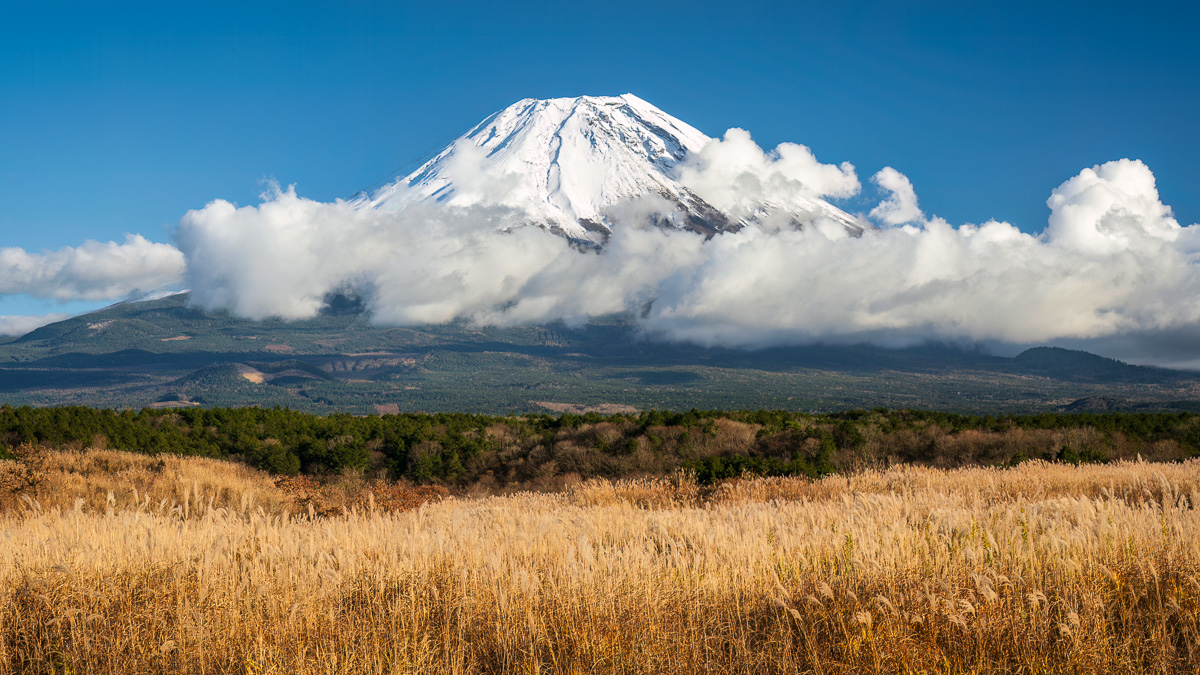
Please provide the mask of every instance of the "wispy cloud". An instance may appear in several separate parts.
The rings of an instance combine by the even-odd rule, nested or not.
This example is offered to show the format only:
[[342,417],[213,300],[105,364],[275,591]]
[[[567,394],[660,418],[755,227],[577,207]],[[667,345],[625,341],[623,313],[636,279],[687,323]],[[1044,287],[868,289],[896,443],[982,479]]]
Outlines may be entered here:
[[918,200],[910,180],[903,174],[891,167],[885,167],[872,177],[872,182],[890,195],[870,211],[869,216],[879,222],[893,226],[922,220],[924,216],[918,205]]

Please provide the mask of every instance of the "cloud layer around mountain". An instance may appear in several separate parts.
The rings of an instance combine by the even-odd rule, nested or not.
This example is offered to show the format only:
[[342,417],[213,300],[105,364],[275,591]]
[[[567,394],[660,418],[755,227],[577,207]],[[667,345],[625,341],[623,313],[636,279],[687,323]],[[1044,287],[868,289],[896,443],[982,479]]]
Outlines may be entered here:
[[[911,182],[897,170],[886,168],[872,178],[886,198],[870,214],[882,227],[855,239],[839,228],[776,229],[753,226],[711,238],[647,226],[647,214],[660,206],[652,200],[613,211],[614,233],[602,253],[581,253],[543,229],[520,226],[519,214],[504,208],[417,208],[390,214],[304,199],[291,190],[278,190],[260,205],[237,208],[220,200],[184,216],[177,239],[188,260],[188,279],[198,303],[252,317],[302,318],[317,313],[327,293],[353,288],[367,299],[376,321],[388,324],[438,322],[460,317],[491,324],[581,320],[611,312],[636,311],[645,333],[670,340],[752,347],[823,340],[994,340],[1018,343],[1094,338],[1164,330],[1200,324],[1200,227],[1181,227],[1159,199],[1151,169],[1136,160],[1121,160],[1084,170],[1051,192],[1049,225],[1041,235],[1030,235],[1004,222],[955,225],[921,214]],[[741,132],[731,131],[703,161],[690,164],[688,182],[718,186],[730,181],[744,187],[728,198],[774,190],[806,195],[849,195],[860,188],[852,166],[820,165],[802,145],[768,154]]]
[[519,227],[518,214],[504,208],[414,206],[397,213],[361,208],[343,201],[328,203],[304,199],[291,188],[272,192],[261,205],[238,207],[221,199],[185,215],[177,230],[177,242],[189,261],[187,281],[194,301],[204,307],[228,309],[243,317],[299,319],[316,315],[331,292],[351,291],[369,299],[376,321],[398,324],[445,322],[461,316],[476,316],[497,305],[511,303],[534,276],[557,260],[581,256],[562,238],[535,227]]
[[[821,341],[876,341],[893,344],[930,339],[1023,343],[1104,339],[1125,345],[1141,336],[1190,334],[1200,329],[1200,226],[1182,227],[1159,197],[1152,171],[1140,161],[1123,159],[1083,170],[1050,193],[1048,226],[1037,236],[1000,221],[956,225],[923,213],[910,180],[897,170],[885,167],[870,179],[883,200],[868,214],[880,227],[855,238],[828,223],[802,229],[754,225],[710,238],[649,225],[671,205],[651,197],[612,208],[613,234],[602,252],[582,252],[548,231],[523,224],[521,213],[505,206],[416,205],[393,214],[341,201],[328,203],[305,199],[292,188],[271,190],[258,205],[240,206],[219,199],[184,215],[175,232],[177,248],[132,235],[123,244],[94,242],[37,255],[11,248],[0,250],[0,293],[22,293],[47,298],[113,298],[183,279],[197,304],[254,319],[312,317],[331,293],[352,292],[364,299],[376,322],[391,325],[434,323],[463,318],[486,324],[581,322],[598,315],[632,311],[647,337],[746,348]],[[854,166],[821,164],[805,146],[788,144],[764,152],[741,130],[732,130],[683,167],[680,179],[713,203],[733,212],[768,194],[775,199],[852,196],[862,190]],[[502,192],[507,179],[473,165],[461,168],[464,184],[480,196]]]

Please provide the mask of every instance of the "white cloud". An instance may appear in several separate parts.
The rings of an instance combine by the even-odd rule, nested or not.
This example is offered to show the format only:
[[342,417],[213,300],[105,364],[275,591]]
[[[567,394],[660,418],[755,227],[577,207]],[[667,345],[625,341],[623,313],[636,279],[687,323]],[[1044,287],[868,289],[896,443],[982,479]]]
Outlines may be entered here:
[[122,297],[139,290],[146,290],[178,282],[185,267],[184,256],[172,245],[152,242],[139,235],[126,235],[125,243],[88,241],[77,247],[66,247],[53,251],[32,254],[18,247],[0,248],[0,295],[22,294],[61,301],[78,300],[102,300]]
[[39,315],[0,315],[0,336],[12,337],[24,335],[39,327],[69,318],[70,314],[58,313]]
[[[1042,236],[1027,235],[1008,223],[993,222],[955,227],[936,218],[914,225],[865,233],[861,238],[829,238],[816,228],[768,233],[752,230],[713,239],[673,283],[664,284],[644,327],[670,338],[706,343],[761,345],[827,339],[894,339],[905,336],[1031,342],[1140,333],[1200,324],[1200,263],[1196,256],[1200,225],[1181,229],[1159,199],[1150,170],[1138,161],[1122,160],[1087,169],[1052,192],[1050,225]],[[905,187],[898,173],[879,182]]]
[[869,216],[874,219],[893,226],[917,221],[923,218],[913,186],[905,175],[891,167],[885,167],[872,177],[872,182],[890,193],[889,197],[870,211]]
[[766,203],[782,209],[803,212],[812,211],[813,199],[823,197],[843,198],[857,194],[861,187],[853,166],[847,162],[837,165],[820,163],[808,147],[792,143],[783,143],[767,153],[755,143],[747,131],[735,128],[728,130],[722,139],[713,139],[680,167],[679,181],[715,207],[741,218]]
[[[1195,253],[1200,227],[1180,228],[1159,200],[1151,173],[1142,163],[1123,160],[1085,170],[1052,192],[1050,226],[1038,237],[1002,222],[955,226],[937,218],[849,237],[828,228],[772,229],[754,226],[708,239],[685,232],[653,228],[643,222],[650,205],[636,204],[614,211],[618,227],[602,253],[582,253],[537,227],[520,227],[518,214],[503,208],[415,208],[392,214],[302,199],[291,190],[277,193],[258,206],[238,208],[220,200],[185,216],[178,233],[196,300],[207,307],[227,307],[244,316],[297,318],[314,315],[327,293],[352,286],[368,297],[376,320],[388,324],[439,322],[459,317],[497,324],[569,320],[622,311],[638,311],[641,329],[663,338],[709,344],[756,346],[824,340],[902,340],[928,338],[1037,342],[1066,338],[1093,338],[1200,324],[1200,268]],[[900,172],[880,172],[876,181],[897,199],[881,219],[915,219],[916,197]]]
[[328,293],[352,287],[370,299],[377,320],[390,323],[443,322],[511,301],[531,276],[557,259],[573,252],[564,239],[534,227],[517,227],[510,235],[497,231],[520,223],[513,212],[505,208],[413,206],[397,213],[361,208],[345,202],[323,203],[299,197],[292,188],[268,195],[263,204],[238,208],[222,199],[185,215],[177,230],[177,242],[188,260],[187,280],[196,303],[208,308],[227,308],[239,315],[257,319],[271,316],[294,319],[316,315]]
[[1047,203],[1052,212],[1046,234],[1060,245],[1096,254],[1117,254],[1130,251],[1142,254],[1153,254],[1164,246],[1170,247],[1184,232],[1172,216],[1171,209],[1160,202],[1154,175],[1142,161],[1124,159],[1087,169],[1055,189]]

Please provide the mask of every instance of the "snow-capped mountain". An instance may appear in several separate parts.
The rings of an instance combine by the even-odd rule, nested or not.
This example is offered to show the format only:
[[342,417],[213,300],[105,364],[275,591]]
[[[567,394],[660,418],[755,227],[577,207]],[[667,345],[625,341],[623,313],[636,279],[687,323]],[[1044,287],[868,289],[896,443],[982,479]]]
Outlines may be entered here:
[[[416,201],[461,206],[502,205],[528,214],[528,222],[550,229],[582,245],[603,245],[615,225],[609,209],[618,204],[650,195],[666,199],[669,208],[655,210],[656,225],[690,230],[707,235],[738,229],[756,214],[735,216],[720,211],[679,182],[678,168],[690,154],[699,152],[711,138],[632,94],[615,97],[525,99],[496,112],[409,175],[359,199],[364,206],[397,211]],[[822,216],[844,225],[853,235],[864,229],[859,220],[823,200],[813,198],[787,214],[799,226]],[[753,211],[760,216],[778,208],[767,202]]]

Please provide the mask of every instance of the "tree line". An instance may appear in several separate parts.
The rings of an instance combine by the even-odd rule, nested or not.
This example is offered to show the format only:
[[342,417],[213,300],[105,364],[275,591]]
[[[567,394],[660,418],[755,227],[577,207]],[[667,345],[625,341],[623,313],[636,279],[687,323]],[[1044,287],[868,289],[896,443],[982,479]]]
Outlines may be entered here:
[[320,416],[281,408],[210,408],[115,410],[80,407],[16,407],[0,405],[0,458],[12,458],[20,447],[110,448],[150,454],[168,453],[232,459],[275,473],[316,475],[352,472],[422,484],[464,485],[481,482],[502,486],[545,484],[564,477],[660,475],[679,469],[692,470],[703,483],[748,474],[813,476],[902,461],[948,467],[969,464],[1014,464],[1029,459],[1071,462],[1099,462],[1138,456],[1155,460],[1177,460],[1200,455],[1200,417],[1190,413],[1103,413],[978,416],[919,410],[857,410],[826,414],[769,410],[747,411],[646,411],[634,414],[534,414],[504,417],[459,413]]

